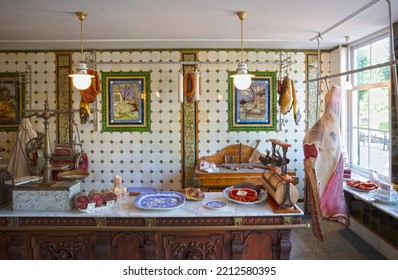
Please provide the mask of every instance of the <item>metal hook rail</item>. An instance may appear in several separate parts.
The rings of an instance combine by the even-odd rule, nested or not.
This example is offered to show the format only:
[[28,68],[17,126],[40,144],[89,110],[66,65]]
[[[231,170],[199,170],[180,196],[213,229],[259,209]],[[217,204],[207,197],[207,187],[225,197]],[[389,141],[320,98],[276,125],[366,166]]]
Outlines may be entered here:
[[[375,4],[381,0],[374,0],[358,10],[348,16],[332,26],[321,32],[316,36],[310,39],[310,41],[313,41],[320,38],[322,39],[322,35],[323,35],[327,33],[344,23],[357,15]],[[388,1],[390,0],[386,0]]]
[[303,81],[303,83],[307,83],[316,82],[322,80],[330,79],[339,77],[356,73],[374,69],[383,67],[388,66],[393,67],[393,66],[398,64],[398,60],[392,60],[394,61],[382,63],[369,66],[353,70],[345,71],[347,72],[342,72],[330,75],[326,75],[319,78],[315,78]]
[[[322,77],[320,76],[316,78],[308,80],[304,80],[303,83],[306,83],[320,81],[324,79],[333,78],[351,74],[385,66],[391,66],[391,77],[393,85],[394,85],[393,90],[395,90],[395,94],[397,95],[397,74],[396,70],[397,60],[395,60],[393,28],[391,10],[391,0],[386,0],[388,7],[389,25],[390,57],[390,61],[388,62],[361,68],[359,69],[343,72],[338,73],[331,75],[327,75]],[[318,35],[312,38],[311,37],[311,41],[318,39],[318,45],[319,43],[319,38],[323,39],[322,38],[322,34],[323,35],[332,30],[363,11],[380,1],[381,0],[374,0],[368,4],[332,26],[322,32],[318,33]],[[398,103],[398,99],[396,102]]]

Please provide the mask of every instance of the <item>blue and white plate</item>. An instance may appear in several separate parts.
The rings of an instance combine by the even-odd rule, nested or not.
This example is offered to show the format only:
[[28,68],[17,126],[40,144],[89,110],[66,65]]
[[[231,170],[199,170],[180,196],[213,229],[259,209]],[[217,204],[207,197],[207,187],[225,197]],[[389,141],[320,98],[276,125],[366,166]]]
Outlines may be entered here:
[[368,193],[370,197],[374,199],[378,202],[386,204],[394,204],[398,203],[398,192],[394,191],[396,190],[391,191],[391,198],[387,200],[382,196],[379,194],[377,189],[373,190]]
[[134,205],[138,208],[148,210],[170,210],[178,208],[184,205],[186,201],[185,195],[179,192],[169,191],[162,191],[160,192],[153,192],[143,193],[137,196],[134,201]]
[[221,209],[227,206],[227,203],[223,201],[219,200],[211,200],[213,201],[209,201],[204,204],[207,208],[212,209]]

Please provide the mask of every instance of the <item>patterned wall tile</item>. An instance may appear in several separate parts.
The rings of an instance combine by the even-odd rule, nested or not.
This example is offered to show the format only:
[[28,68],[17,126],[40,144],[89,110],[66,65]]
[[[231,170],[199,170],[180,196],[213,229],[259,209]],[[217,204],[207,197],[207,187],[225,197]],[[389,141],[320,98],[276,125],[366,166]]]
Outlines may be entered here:
[[[90,104],[98,118],[96,124],[92,118],[89,124],[78,124],[83,147],[89,156],[90,164],[90,176],[83,181],[85,189],[110,187],[114,176],[120,174],[124,179],[124,186],[152,186],[158,189],[179,189],[181,178],[181,142],[181,106],[178,102],[177,78],[180,65],[174,63],[180,60],[180,51],[126,51],[97,52],[97,71],[151,71],[151,107],[152,131],[145,133],[101,133],[101,97],[96,104]],[[240,51],[210,50],[198,51],[198,60],[205,63],[200,65],[202,86],[202,92],[198,106],[198,132],[199,138],[198,155],[202,156],[214,153],[229,144],[242,143],[253,145],[256,139],[262,139],[259,150],[263,152],[271,148],[268,138],[278,138],[293,145],[288,154],[291,161],[289,169],[296,170],[300,178],[303,179],[302,152],[302,140],[304,136],[304,118],[297,127],[291,113],[285,116],[282,131],[268,132],[228,132],[228,71],[235,71],[240,58]],[[48,96],[50,105],[54,108],[55,76],[55,55],[51,52],[21,52],[17,53],[0,53],[0,72],[24,70],[26,64],[32,67],[32,101],[30,105],[34,110],[43,108],[44,101]],[[248,64],[250,71],[274,71],[279,69],[278,65],[271,64],[280,57],[280,52],[260,50],[245,52],[243,58],[249,60]],[[289,73],[295,81],[300,107],[304,108],[305,96],[304,73],[305,67],[304,60],[306,55],[302,52],[288,52],[294,62]],[[7,148],[6,156],[10,154],[16,134],[0,132],[0,137],[7,140],[0,141],[0,145]],[[329,70],[329,54],[322,54],[322,68],[326,74]],[[77,90],[73,89],[74,110],[79,108],[80,94]],[[76,52],[72,55],[74,68],[80,60],[80,53]],[[33,120],[38,130],[43,130],[42,120]],[[55,127],[52,122],[49,129],[54,133]],[[79,116],[75,112],[75,118],[79,123]],[[323,83],[322,94],[327,90]]]

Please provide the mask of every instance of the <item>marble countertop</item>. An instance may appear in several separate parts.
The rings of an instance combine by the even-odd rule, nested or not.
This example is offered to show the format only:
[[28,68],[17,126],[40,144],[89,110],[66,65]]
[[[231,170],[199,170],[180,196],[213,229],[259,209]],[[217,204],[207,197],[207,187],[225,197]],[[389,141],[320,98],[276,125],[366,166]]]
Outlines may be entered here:
[[369,196],[368,192],[359,191],[352,188],[351,188],[345,184],[344,185],[344,190],[348,192],[358,199],[366,202],[388,214],[398,219],[398,203],[392,204],[390,204],[379,202],[373,198]]
[[[303,211],[292,213],[275,213],[272,209],[267,200],[257,204],[247,205],[243,205],[235,203],[226,199],[221,192],[206,192],[203,201],[193,201],[187,200],[184,205],[178,208],[169,210],[149,210],[137,208],[134,204],[135,196],[128,196],[118,200],[113,206],[107,207],[101,207],[90,213],[80,211],[76,209],[69,211],[60,212],[38,211],[14,211],[7,209],[0,209],[0,217],[142,217],[148,218],[153,217],[230,217],[265,216],[299,216],[304,214]],[[203,205],[210,200],[221,200],[228,204],[226,207],[221,209],[210,209]]]

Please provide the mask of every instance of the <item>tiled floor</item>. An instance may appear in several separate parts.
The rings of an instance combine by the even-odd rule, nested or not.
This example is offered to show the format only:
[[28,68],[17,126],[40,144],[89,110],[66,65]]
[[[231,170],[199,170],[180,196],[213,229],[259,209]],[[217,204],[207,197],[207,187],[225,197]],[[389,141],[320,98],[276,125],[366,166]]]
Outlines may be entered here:
[[351,219],[350,225],[350,229],[361,238],[364,242],[368,243],[371,247],[375,248],[388,259],[393,260],[398,260],[398,250],[396,249],[380,238],[379,238],[373,233],[364,227],[353,219]]
[[296,230],[292,230],[291,237],[292,244],[291,257],[292,260],[375,260],[386,259],[386,257],[381,254],[369,245],[361,238],[349,229],[344,230],[336,234],[325,242],[321,242],[314,238],[311,229],[298,229]]

